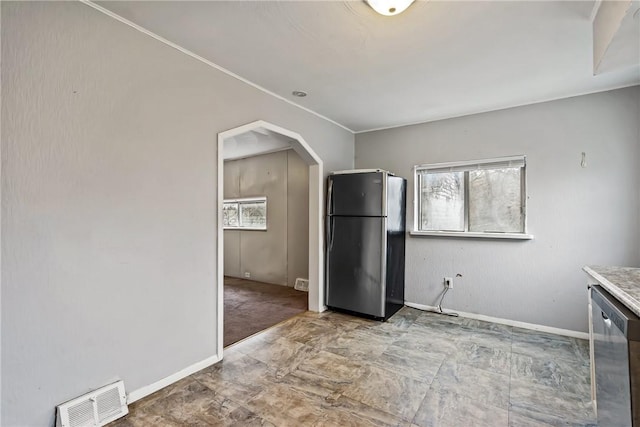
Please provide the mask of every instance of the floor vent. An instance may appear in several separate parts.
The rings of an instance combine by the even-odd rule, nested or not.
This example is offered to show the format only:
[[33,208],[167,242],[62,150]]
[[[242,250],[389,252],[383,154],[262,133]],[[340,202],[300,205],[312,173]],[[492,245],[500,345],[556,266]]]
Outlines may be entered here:
[[295,289],[301,291],[308,292],[308,286],[309,282],[308,279],[298,278],[297,278],[295,282],[294,290]]
[[123,382],[119,381],[96,390],[57,406],[57,427],[90,427],[103,426],[110,422],[126,415],[128,411],[126,400],[126,395]]

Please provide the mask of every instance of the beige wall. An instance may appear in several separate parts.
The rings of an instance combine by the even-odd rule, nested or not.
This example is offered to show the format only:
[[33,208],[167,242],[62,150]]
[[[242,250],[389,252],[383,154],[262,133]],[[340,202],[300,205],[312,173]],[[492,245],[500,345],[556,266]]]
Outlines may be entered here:
[[260,196],[267,196],[267,231],[243,230],[225,230],[224,275],[244,278],[247,272],[252,280],[275,284],[293,286],[297,277],[308,278],[308,167],[292,149],[280,152],[225,162],[224,199]]
[[288,189],[287,208],[287,282],[288,286],[295,286],[295,278],[309,278],[308,268],[309,258],[309,167],[295,152],[290,150],[288,157],[288,174],[287,185]]

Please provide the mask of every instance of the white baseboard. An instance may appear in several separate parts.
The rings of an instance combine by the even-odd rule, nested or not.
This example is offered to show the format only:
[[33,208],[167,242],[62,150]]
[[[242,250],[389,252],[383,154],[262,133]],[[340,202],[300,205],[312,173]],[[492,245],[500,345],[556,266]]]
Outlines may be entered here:
[[127,398],[127,403],[130,404],[147,396],[182,379],[198,371],[208,367],[220,361],[221,357],[217,354],[208,358],[191,365],[173,374],[153,383],[128,393]]
[[[127,403],[130,404],[147,396],[186,377],[198,371],[208,367],[220,361],[221,357],[217,354],[187,367],[158,381],[130,392],[127,397]],[[461,317],[496,323],[526,329],[582,339],[589,339],[588,333],[523,322],[471,313],[456,311]],[[427,311],[434,311],[437,307],[409,302],[405,302],[405,305],[409,307]],[[326,306],[322,308],[326,309]]]
[[[589,333],[558,328],[535,324],[488,316],[472,313],[457,311],[454,311],[461,317],[484,321],[522,328],[537,331],[587,340],[589,339]],[[404,304],[409,307],[427,311],[437,311],[437,307],[420,304],[408,302]],[[445,310],[448,311],[453,311],[455,310]]]

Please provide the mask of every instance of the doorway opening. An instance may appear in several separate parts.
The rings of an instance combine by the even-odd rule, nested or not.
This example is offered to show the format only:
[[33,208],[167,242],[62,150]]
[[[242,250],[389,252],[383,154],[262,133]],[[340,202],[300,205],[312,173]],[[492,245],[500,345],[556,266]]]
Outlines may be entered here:
[[[254,215],[247,213],[240,224],[231,219],[236,225],[249,226],[257,234],[264,221],[266,227],[267,218],[261,218],[261,211],[266,214],[269,200],[264,200],[256,193],[252,197],[225,199],[225,188],[234,184],[228,170],[227,176],[229,182],[225,183],[225,159],[238,159],[256,156],[273,161],[277,161],[284,156],[294,164],[307,168],[308,184],[308,211],[304,211],[308,218],[308,281],[307,306],[309,310],[318,312],[324,310],[323,269],[323,224],[322,217],[323,171],[321,160],[299,134],[264,121],[257,121],[218,134],[218,230],[217,253],[218,284],[217,295],[217,355],[222,358],[224,344],[225,318],[224,314],[225,288],[225,281],[241,292],[256,289],[269,293],[268,286],[261,287],[259,283],[244,279],[251,279],[251,272],[239,268],[235,262],[225,262],[225,212],[227,228],[231,218],[240,218],[240,210],[245,206],[248,213],[253,208]],[[235,279],[225,278],[225,264],[234,271]],[[275,289],[275,293],[281,294],[291,290],[291,288],[282,289]],[[229,243],[232,243],[236,229],[229,233]],[[289,276],[298,274],[295,270],[289,272]],[[293,284],[291,276],[285,284]]]

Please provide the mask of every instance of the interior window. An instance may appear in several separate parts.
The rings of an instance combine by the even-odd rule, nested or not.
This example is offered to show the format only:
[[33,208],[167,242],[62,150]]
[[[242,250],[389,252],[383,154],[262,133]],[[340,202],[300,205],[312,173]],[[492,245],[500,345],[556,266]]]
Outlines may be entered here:
[[447,232],[472,235],[501,233],[518,234],[526,234],[526,195],[525,176],[526,160],[525,155],[495,159],[422,165],[415,167],[416,205],[414,228],[415,234],[434,232]]
[[228,229],[267,230],[267,201],[266,197],[256,197],[254,198],[249,198],[228,200],[224,200],[223,205],[223,228]]

